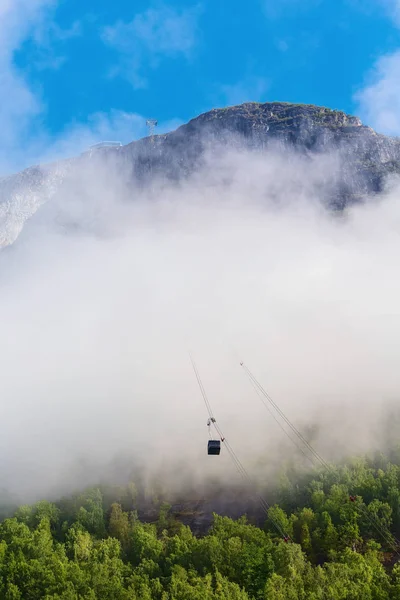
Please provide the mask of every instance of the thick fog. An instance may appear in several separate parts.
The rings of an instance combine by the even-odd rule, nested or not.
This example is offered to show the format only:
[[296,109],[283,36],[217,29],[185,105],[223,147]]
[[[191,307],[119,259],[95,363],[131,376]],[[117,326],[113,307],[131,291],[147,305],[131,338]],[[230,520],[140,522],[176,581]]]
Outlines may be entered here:
[[400,435],[392,413],[398,406],[400,387],[400,279],[397,272],[400,253],[400,189],[394,180],[384,195],[337,215],[324,207],[323,187],[328,185],[337,165],[337,156],[321,156],[312,158],[234,151],[211,158],[201,170],[179,185],[156,180],[149,189],[141,189],[114,167],[93,161],[67,180],[57,196],[26,223],[20,238],[0,255],[2,335],[1,363],[0,478],[2,487],[27,500],[115,476],[120,460],[128,470],[143,468],[148,475],[155,470],[180,485],[209,477],[231,481],[238,477],[224,446],[219,458],[206,455],[208,415],[188,355],[192,352],[220,428],[250,474],[265,479],[283,460],[296,460],[299,454],[263,406],[239,362],[244,362],[281,408],[326,459],[382,448]]

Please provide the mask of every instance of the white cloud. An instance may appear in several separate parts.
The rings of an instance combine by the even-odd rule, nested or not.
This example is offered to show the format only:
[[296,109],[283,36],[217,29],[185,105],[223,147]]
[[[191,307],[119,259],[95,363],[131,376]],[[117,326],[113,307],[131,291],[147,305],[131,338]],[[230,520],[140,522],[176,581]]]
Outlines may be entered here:
[[48,11],[54,7],[54,2],[50,0],[1,0],[0,5],[0,86],[2,90],[2,101],[0,107],[0,126],[2,141],[0,148],[0,163],[3,167],[12,166],[14,153],[19,150],[21,143],[23,143],[27,128],[32,119],[41,111],[42,105],[40,98],[34,95],[14,63],[14,54],[26,37],[47,17]]
[[137,14],[131,22],[118,21],[112,26],[104,28],[102,36],[104,42],[122,54],[122,61],[112,70],[111,75],[124,74],[136,88],[146,87],[147,81],[143,71],[156,68],[164,58],[190,57],[197,40],[197,23],[200,12],[199,6],[195,6],[189,9],[177,10],[171,7],[165,7],[158,9],[150,9],[143,13]]
[[267,79],[263,77],[257,77],[246,77],[239,81],[233,84],[221,85],[220,88],[224,103],[230,105],[234,105],[252,101],[256,102],[264,100],[265,94],[269,86],[269,83]]
[[116,110],[112,110],[108,113],[99,112],[91,114],[88,118],[86,122],[70,122],[57,139],[53,140],[48,139],[42,140],[41,147],[39,152],[43,160],[52,160],[68,156],[73,156],[85,150],[91,145],[100,141],[108,140],[119,141],[124,144],[131,142],[133,140],[147,135],[146,131],[145,118],[139,114]]
[[35,44],[35,52],[30,57],[30,62],[41,68],[59,68],[66,58],[62,56],[56,56],[51,49],[53,41],[64,41],[80,34],[80,23],[74,23],[67,29],[61,29],[54,21],[54,12],[57,6],[57,0],[0,0],[0,85],[2,92],[2,100],[0,106],[0,126],[1,134],[0,157],[0,172],[4,173],[21,168],[30,161],[37,162],[37,152],[49,136],[43,129],[40,120],[46,109],[45,102],[29,84],[25,73],[16,66],[15,54],[29,37]]
[[[355,94],[354,99],[357,104],[357,112],[365,123],[381,133],[389,135],[400,135],[400,48],[392,53],[380,56],[367,75],[365,86]],[[383,9],[386,15],[390,17],[396,26],[400,28],[400,0],[373,0],[374,7]],[[371,9],[371,4],[360,3],[360,8]]]
[[[159,467],[166,481],[201,479],[215,468],[221,481],[237,480],[226,452],[212,466],[205,452],[207,417],[185,349],[191,348],[220,425],[248,470],[271,484],[271,469],[298,455],[267,414],[238,365],[243,359],[299,429],[310,422],[320,425],[316,447],[326,459],[379,447],[386,403],[397,397],[400,384],[398,358],[400,283],[397,276],[400,247],[397,224],[400,218],[399,189],[381,202],[355,207],[342,219],[333,218],[318,205],[322,183],[332,170],[328,157],[304,157],[232,152],[211,155],[196,176],[178,185],[155,181],[149,198],[147,191],[124,184],[124,176],[100,165],[78,171],[64,186],[55,202],[27,227],[25,240],[3,255],[1,310],[4,343],[1,350],[3,418],[0,422],[0,474],[2,485],[31,498],[36,494],[47,497],[51,486],[58,493],[107,479],[106,465],[120,454],[132,469],[138,460],[148,474]],[[72,468],[80,458],[89,465],[81,474]],[[251,432],[251,444],[243,445],[243,432]],[[265,466],[257,467],[260,456],[268,457]],[[124,475],[114,467],[112,475]]]
[[396,25],[400,26],[400,0],[379,0],[379,3],[386,12],[394,21]]
[[[58,68],[64,62],[65,58],[54,53],[53,42],[66,41],[82,34],[82,22],[73,22],[68,28],[61,28],[54,19],[54,13],[57,6],[56,0],[0,0],[0,86],[3,91],[0,107],[0,126],[1,134],[0,157],[0,175],[19,170],[27,166],[78,154],[93,143],[106,139],[118,140],[125,144],[146,134],[145,116],[112,109],[107,113],[94,113],[82,122],[73,121],[67,124],[63,131],[55,137],[44,127],[42,121],[46,109],[45,100],[30,87],[25,73],[18,69],[15,63],[15,54],[29,37],[34,42],[34,53],[30,57],[30,62],[34,62],[36,68]],[[182,29],[179,34],[178,24],[189,18],[185,13],[180,16],[182,21],[174,22],[172,16],[167,22],[167,28],[162,39],[158,43],[158,48],[166,49],[171,38],[171,52],[177,51],[178,46],[183,51],[189,51],[189,37]],[[159,23],[150,10],[146,18],[142,15],[137,25],[142,37],[157,35]],[[177,120],[160,124],[159,131],[164,132],[180,124]]]
[[[90,114],[86,121],[71,121],[55,139],[45,132],[35,140],[35,144],[31,146],[29,155],[25,154],[25,158],[32,164],[40,157],[40,162],[49,162],[67,157],[73,157],[85,151],[91,145],[101,141],[119,141],[124,145],[148,135],[146,124],[146,116],[134,113],[113,109],[107,113],[99,112]],[[166,133],[182,125],[183,121],[175,118],[168,121],[163,121],[158,124],[156,134]]]
[[74,38],[81,36],[83,32],[82,21],[75,21],[68,27],[62,28],[55,22],[49,19],[44,19],[34,32],[32,37],[35,43],[35,54],[30,56],[30,63],[34,63],[36,69],[50,69],[55,70],[60,68],[67,60],[67,55],[59,53],[59,49],[54,50],[54,44],[67,42]]
[[378,60],[369,76],[369,82],[365,88],[361,90],[355,95],[355,99],[358,104],[358,113],[366,124],[371,126],[379,132],[391,135],[400,135],[400,50],[392,54],[382,57]]

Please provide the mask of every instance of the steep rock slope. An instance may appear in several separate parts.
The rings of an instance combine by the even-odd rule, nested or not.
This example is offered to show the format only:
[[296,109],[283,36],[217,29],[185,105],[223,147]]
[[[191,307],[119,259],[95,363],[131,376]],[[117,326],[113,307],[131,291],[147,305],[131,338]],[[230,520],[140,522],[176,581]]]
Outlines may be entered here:
[[169,181],[180,181],[202,167],[206,156],[225,148],[244,148],[263,152],[267,161],[269,151],[284,152],[289,148],[307,157],[333,150],[338,159],[333,181],[321,193],[327,203],[339,209],[368,195],[379,193],[383,190],[388,174],[400,174],[400,140],[378,134],[369,127],[363,125],[357,117],[323,107],[275,102],[271,103],[249,103],[210,111],[200,115],[171,133],[141,139],[120,148],[107,148],[69,160],[42,167],[38,166],[0,180],[0,246],[5,246],[15,241],[27,220],[44,204],[56,196],[62,199],[61,189],[77,175],[95,167],[96,158],[101,159],[101,169],[118,168],[134,185],[147,186],[153,176]]
[[131,163],[134,176],[146,178],[148,171],[161,172],[170,179],[178,179],[198,168],[205,151],[214,145],[236,146],[267,151],[271,147],[283,151],[290,148],[309,155],[334,150],[340,158],[340,171],[336,188],[329,199],[339,208],[365,194],[381,192],[387,175],[394,172],[400,174],[400,140],[378,134],[369,127],[363,125],[358,118],[341,112],[311,105],[297,105],[277,102],[264,104],[248,103],[223,109],[216,109],[201,115],[175,131],[162,136],[156,136],[153,142],[148,138],[130,144],[123,148],[121,153]]

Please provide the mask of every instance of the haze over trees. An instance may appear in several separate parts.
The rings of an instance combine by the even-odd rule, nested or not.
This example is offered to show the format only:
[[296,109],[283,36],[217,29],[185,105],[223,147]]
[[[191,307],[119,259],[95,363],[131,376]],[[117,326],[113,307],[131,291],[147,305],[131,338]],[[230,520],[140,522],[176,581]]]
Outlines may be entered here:
[[[267,518],[260,517],[258,524],[250,523],[245,516],[235,520],[215,514],[209,530],[195,536],[162,497],[152,497],[153,518],[146,522],[139,518],[137,508],[144,490],[132,483],[125,487],[90,488],[78,495],[66,497],[54,504],[45,501],[19,507],[14,516],[4,519],[0,526],[0,596],[8,600],[29,599],[68,600],[283,600],[299,598],[317,600],[380,600],[400,598],[400,566],[396,539],[400,534],[400,468],[398,451],[392,454],[392,461],[383,455],[354,460],[330,471],[302,477],[283,475]],[[290,541],[284,541],[275,524],[290,535]]]

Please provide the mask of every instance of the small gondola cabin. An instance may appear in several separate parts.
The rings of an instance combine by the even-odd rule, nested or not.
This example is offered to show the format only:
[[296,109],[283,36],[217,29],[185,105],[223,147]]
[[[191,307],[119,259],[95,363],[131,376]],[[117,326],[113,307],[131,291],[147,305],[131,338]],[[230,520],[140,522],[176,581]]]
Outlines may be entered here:
[[208,455],[218,455],[220,454],[221,444],[220,440],[209,440],[208,443]]

